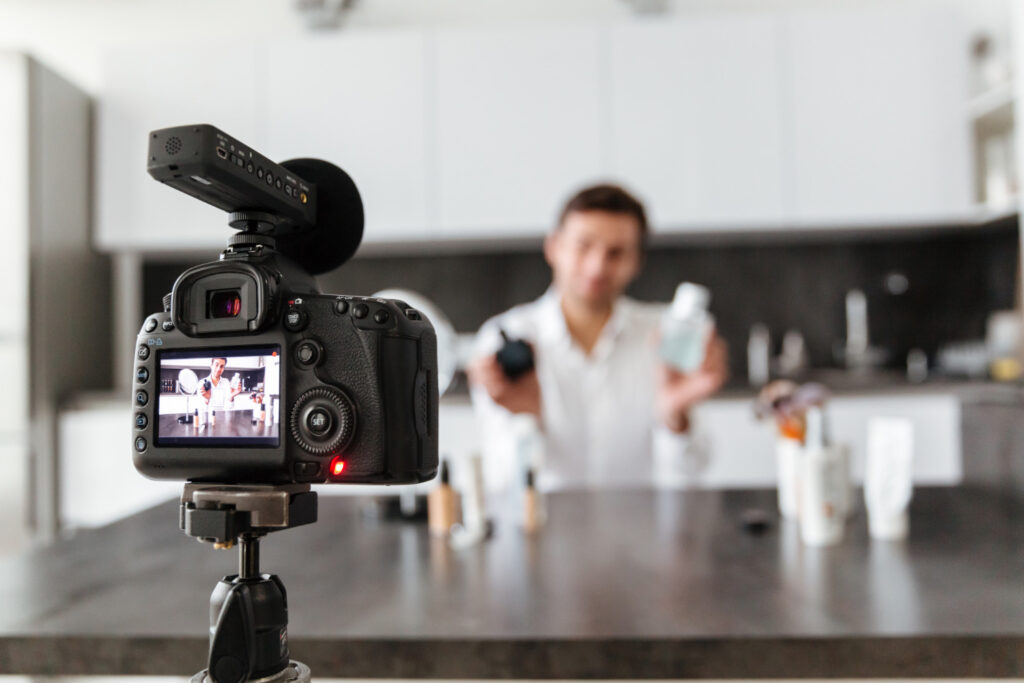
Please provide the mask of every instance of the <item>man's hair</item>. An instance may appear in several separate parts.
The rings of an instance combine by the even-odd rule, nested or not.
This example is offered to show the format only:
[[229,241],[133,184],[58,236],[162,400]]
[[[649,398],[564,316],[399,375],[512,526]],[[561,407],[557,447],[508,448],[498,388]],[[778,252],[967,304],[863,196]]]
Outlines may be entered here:
[[556,230],[561,229],[568,215],[574,212],[600,211],[631,216],[636,219],[640,230],[641,246],[645,244],[649,229],[645,211],[642,203],[625,189],[620,186],[612,184],[598,184],[581,189],[567,201],[560,214]]
[[211,366],[213,365],[214,361],[219,360],[223,360],[226,367],[227,359],[226,357],[212,357],[211,360]]

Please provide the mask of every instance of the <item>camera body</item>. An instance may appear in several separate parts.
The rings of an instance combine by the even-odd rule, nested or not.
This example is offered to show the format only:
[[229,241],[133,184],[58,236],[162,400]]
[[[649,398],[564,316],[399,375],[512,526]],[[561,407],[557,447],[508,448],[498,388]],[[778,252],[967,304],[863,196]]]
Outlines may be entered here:
[[[234,237],[219,260],[192,267],[178,277],[162,311],[146,317],[137,339],[134,380],[133,461],[139,472],[152,478],[235,484],[339,483],[402,484],[431,480],[438,467],[438,401],[436,343],[433,327],[423,315],[399,300],[322,294],[308,269],[277,247],[272,229],[265,235],[256,226],[278,225],[261,214],[250,229]],[[171,147],[190,149],[189,128],[209,138],[209,126],[169,129],[152,133],[150,166],[160,161],[153,144],[168,146],[170,133],[180,141]],[[298,178],[318,193],[321,210],[332,205],[331,188]],[[226,144],[221,133],[204,163],[218,164],[215,154]],[[244,206],[237,206],[232,218],[245,223]],[[344,199],[360,201],[353,184]],[[198,181],[205,193],[218,185]],[[273,170],[284,175],[287,164]],[[217,182],[234,182],[229,175]]]

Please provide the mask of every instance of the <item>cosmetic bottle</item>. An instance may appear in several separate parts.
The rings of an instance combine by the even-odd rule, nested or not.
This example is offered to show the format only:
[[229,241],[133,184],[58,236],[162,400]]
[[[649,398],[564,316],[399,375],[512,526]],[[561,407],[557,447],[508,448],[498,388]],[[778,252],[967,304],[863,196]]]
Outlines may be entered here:
[[543,499],[536,489],[534,470],[527,469],[525,475],[525,485],[523,493],[522,526],[524,532],[529,534],[536,533],[543,525],[545,516],[543,506]]
[[908,509],[913,491],[912,466],[914,447],[914,424],[906,418],[874,417],[869,420],[864,489],[864,494],[868,515],[869,533],[873,539],[897,540],[907,538],[909,531],[909,520]]
[[843,538],[846,515],[850,505],[849,498],[850,481],[848,456],[844,448],[828,443],[825,431],[823,410],[816,405],[806,410],[807,428],[804,451],[800,461],[800,507],[799,514],[801,537],[804,543],[811,546],[827,546],[839,543]]
[[442,461],[439,476],[440,482],[438,486],[429,493],[427,498],[428,512],[428,527],[431,534],[435,536],[447,536],[456,519],[456,505],[455,494],[450,484],[450,477],[447,461]]
[[691,372],[699,368],[704,358],[707,343],[713,327],[713,317],[706,311],[711,295],[707,288],[693,283],[683,282],[677,287],[674,299],[662,318],[661,329],[660,356],[668,363],[683,372]]

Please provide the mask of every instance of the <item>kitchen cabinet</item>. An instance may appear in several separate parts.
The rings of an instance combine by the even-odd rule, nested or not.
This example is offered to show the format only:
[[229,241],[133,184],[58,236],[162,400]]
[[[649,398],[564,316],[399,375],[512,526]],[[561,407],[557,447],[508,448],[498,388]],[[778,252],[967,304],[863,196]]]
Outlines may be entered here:
[[168,50],[125,48],[106,55],[98,119],[97,244],[107,250],[174,251],[221,248],[231,232],[221,212],[152,181],[144,169],[147,131],[194,122],[211,122],[275,158],[323,157],[348,170],[361,190],[366,210],[366,243],[500,241],[504,238],[536,239],[549,231],[563,202],[576,188],[602,179],[621,181],[648,202],[655,229],[671,233],[910,225],[972,221],[970,125],[966,113],[968,55],[962,23],[952,8],[887,6],[635,19],[608,25],[580,24],[352,32],[256,46],[208,42]]
[[175,45],[174,49],[128,48],[106,54],[103,66],[104,79],[98,102],[97,209],[96,245],[105,250],[159,250],[208,249],[215,253],[223,248],[233,231],[227,224],[227,213],[153,180],[146,171],[148,132],[157,129],[194,123],[210,123],[259,150],[267,142],[263,127],[265,102],[258,87],[266,73],[265,51],[257,47],[254,41],[244,41]]
[[610,34],[611,132],[610,144],[613,175],[634,187],[647,201],[652,224],[661,232],[674,232],[696,228],[780,227],[785,214],[785,177],[783,128],[780,20],[768,15],[751,17],[726,15],[688,18],[684,21],[647,20],[614,27]]
[[58,418],[58,443],[62,453],[74,453],[76,457],[68,459],[60,471],[61,491],[60,511],[62,528],[74,529],[103,525],[181,495],[183,482],[146,479],[137,472],[129,455],[132,433],[133,410],[126,396],[118,394],[111,397],[83,397],[65,407]]
[[19,505],[33,506],[39,538],[52,540],[57,530],[57,482],[56,412],[58,403],[74,391],[110,385],[110,296],[108,259],[93,252],[90,230],[90,100],[84,93],[28,56],[16,53],[0,53],[0,138],[5,144],[0,170],[0,207],[4,207],[4,267],[0,269],[0,366],[4,373],[4,390],[0,394],[0,443],[4,448],[0,478],[10,478],[20,492]]
[[797,222],[823,225],[910,222],[924,223],[965,214],[971,206],[969,127],[963,110],[968,98],[968,45],[962,24],[948,8],[897,8],[879,7],[792,13],[786,20],[785,60],[788,119],[793,150],[792,171]]
[[4,159],[0,166],[0,206],[4,207],[5,219],[14,229],[5,230],[3,245],[5,256],[4,268],[0,268],[0,309],[5,312],[0,318],[0,343],[23,345],[26,337],[28,314],[28,248],[29,184],[25,166],[29,152],[29,141],[25,133],[28,126],[28,72],[24,58],[18,55],[0,53],[0,91],[3,95],[0,106],[0,137],[5,147]]
[[306,156],[326,159],[346,170],[356,182],[362,197],[366,217],[364,242],[428,238],[428,226],[434,225],[430,210],[429,159],[427,39],[422,32],[349,33],[273,44],[266,49],[269,67],[264,99],[268,123],[265,153],[273,160]]
[[603,113],[608,107],[602,91],[603,48],[600,31],[592,27],[556,26],[540,28],[446,30],[436,36],[436,184],[439,236],[480,238],[541,236],[551,228],[565,199],[578,187],[606,176],[609,169],[603,154]]

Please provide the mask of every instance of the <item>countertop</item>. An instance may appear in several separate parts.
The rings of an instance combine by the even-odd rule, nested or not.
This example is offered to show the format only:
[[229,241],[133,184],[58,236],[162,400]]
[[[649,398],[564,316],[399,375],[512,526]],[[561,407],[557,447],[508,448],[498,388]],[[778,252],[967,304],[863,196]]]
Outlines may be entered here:
[[[930,488],[914,492],[910,538],[904,542],[870,541],[862,511],[849,522],[845,542],[828,550],[802,547],[795,527],[776,519],[773,491],[571,492],[548,495],[549,522],[537,536],[524,536],[511,519],[497,518],[495,538],[482,545],[456,553],[420,526],[373,519],[362,514],[365,499],[321,496],[319,523],[271,535],[262,542],[262,570],[278,573],[289,590],[291,656],[311,666],[314,677],[550,678],[1024,677],[1024,501],[1012,494],[977,488]],[[117,674],[189,675],[205,667],[208,596],[219,576],[236,572],[237,554],[198,543],[177,530],[177,505],[169,502],[112,525],[0,562],[0,673],[36,675]],[[739,520],[752,507],[771,513],[772,524],[762,535],[745,532]]]

